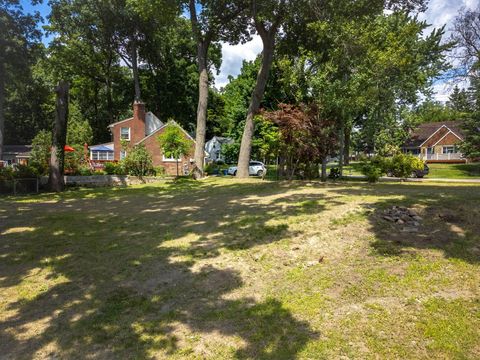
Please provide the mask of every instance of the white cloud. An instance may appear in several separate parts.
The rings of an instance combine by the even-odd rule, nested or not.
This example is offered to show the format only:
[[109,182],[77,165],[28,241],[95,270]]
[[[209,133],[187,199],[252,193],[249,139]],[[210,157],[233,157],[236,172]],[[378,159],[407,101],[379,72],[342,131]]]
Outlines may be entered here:
[[220,70],[220,74],[215,76],[215,86],[218,88],[224,87],[228,82],[228,76],[237,76],[240,72],[243,60],[251,61],[255,59],[259,53],[261,53],[263,47],[261,39],[258,35],[254,35],[252,40],[244,44],[232,45],[225,43],[222,44],[222,64]]
[[[445,25],[446,32],[444,36],[445,41],[449,38],[455,17],[459,14],[460,10],[464,8],[473,10],[478,4],[478,0],[430,0],[427,11],[419,15],[419,20],[423,20],[432,25],[427,29],[427,33],[435,28],[439,28]],[[432,87],[435,93],[434,97],[436,100],[444,102],[448,100],[449,95],[455,86],[451,81],[445,80],[438,80]],[[457,85],[461,88],[467,87],[467,82],[462,82]],[[450,59],[453,65],[454,60]]]
[[[262,51],[262,42],[259,36],[255,35],[251,41],[245,44],[231,45],[224,43],[222,45],[222,55],[223,59],[219,75],[215,75],[215,86],[218,88],[224,87],[228,82],[228,76],[237,76],[240,72],[243,60],[254,60],[258,54]],[[473,9],[478,5],[478,0],[430,0],[427,12],[419,14],[419,19],[427,21],[431,25],[428,31],[446,25],[447,34],[445,36],[445,40],[449,35],[449,30],[452,28],[454,19],[462,8]],[[439,81],[433,87],[436,94],[436,99],[440,101],[446,101],[450,92],[454,86],[445,81]]]

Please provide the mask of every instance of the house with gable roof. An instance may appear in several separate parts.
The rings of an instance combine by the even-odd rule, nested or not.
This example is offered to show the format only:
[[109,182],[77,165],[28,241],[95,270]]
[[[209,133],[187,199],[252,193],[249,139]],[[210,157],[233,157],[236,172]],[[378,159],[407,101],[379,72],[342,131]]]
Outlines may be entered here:
[[[119,121],[109,125],[109,129],[112,135],[112,142],[98,145],[90,146],[90,161],[94,163],[102,163],[110,161],[119,161],[126,157],[128,148],[143,143],[152,157],[153,167],[162,166],[165,170],[166,174],[172,175],[176,174],[177,159],[166,157],[163,152],[158,141],[158,136],[169,126],[177,126],[182,130],[186,139],[190,141],[191,145],[191,150],[188,156],[178,159],[180,172],[187,175],[193,168],[193,162],[195,147],[195,141],[178,123],[171,121],[164,123],[152,113],[145,111],[145,103],[136,100],[133,105],[133,117]],[[122,142],[128,142],[128,147],[122,147]]]
[[428,163],[462,163],[467,161],[459,150],[458,145],[464,140],[464,136],[460,121],[447,121],[443,122],[434,122],[421,124],[411,133],[409,139],[403,144],[402,148],[405,153],[410,153],[417,156]]

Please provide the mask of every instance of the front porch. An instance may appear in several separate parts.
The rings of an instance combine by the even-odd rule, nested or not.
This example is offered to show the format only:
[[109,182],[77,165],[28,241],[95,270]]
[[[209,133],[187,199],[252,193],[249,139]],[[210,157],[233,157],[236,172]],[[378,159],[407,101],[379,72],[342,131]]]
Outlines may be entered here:
[[443,162],[462,163],[466,162],[466,160],[461,153],[450,153],[444,154],[436,153],[434,154],[418,154],[417,156],[424,161],[433,163],[436,162]]

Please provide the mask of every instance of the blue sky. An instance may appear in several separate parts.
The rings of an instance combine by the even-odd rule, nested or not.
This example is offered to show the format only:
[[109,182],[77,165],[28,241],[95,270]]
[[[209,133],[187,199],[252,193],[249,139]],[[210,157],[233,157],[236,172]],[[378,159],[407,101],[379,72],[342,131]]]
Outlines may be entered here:
[[[232,75],[235,76],[239,74],[243,59],[252,60],[262,51],[262,44],[260,39],[257,35],[248,43],[234,46],[226,44],[222,45],[223,60],[219,75],[216,75],[215,82],[217,87],[225,86],[228,82],[228,76]],[[448,38],[448,31],[451,27],[454,19],[462,8],[467,8],[472,9],[478,5],[479,0],[430,0],[428,10],[419,16],[420,20],[425,20],[430,24],[432,28],[446,25],[447,33]],[[452,83],[442,79],[435,82],[432,89],[436,92],[435,99],[442,101],[446,101],[453,87]],[[45,1],[41,4],[34,6],[27,0],[20,0],[21,3],[27,12],[39,11],[45,21],[49,11],[48,1]],[[465,87],[467,83],[460,83],[460,87]],[[44,42],[48,43],[49,38],[44,38]]]

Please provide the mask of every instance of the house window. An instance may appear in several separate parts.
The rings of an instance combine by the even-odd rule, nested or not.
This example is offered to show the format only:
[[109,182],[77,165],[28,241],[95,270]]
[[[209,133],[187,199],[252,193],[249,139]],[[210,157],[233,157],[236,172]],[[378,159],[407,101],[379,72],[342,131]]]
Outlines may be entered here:
[[127,154],[125,150],[120,150],[120,160],[126,159],[125,158]]
[[457,152],[455,146],[443,146],[443,154],[453,154]]
[[128,127],[122,127],[120,131],[120,138],[123,140],[130,140],[130,128]]
[[114,157],[114,155],[113,151],[98,151],[93,150],[92,152],[91,150],[91,160],[98,160],[109,161],[113,161]]
[[173,157],[167,157],[164,155],[162,155],[163,161],[166,162],[172,162],[181,161],[181,159],[176,159]]
[[427,154],[434,154],[434,148],[432,147],[428,147],[427,150]]

